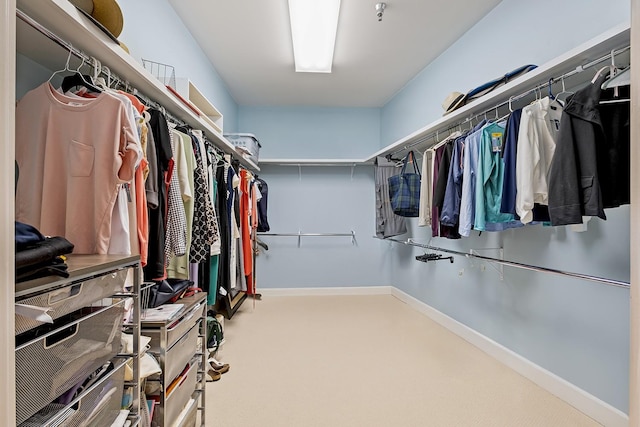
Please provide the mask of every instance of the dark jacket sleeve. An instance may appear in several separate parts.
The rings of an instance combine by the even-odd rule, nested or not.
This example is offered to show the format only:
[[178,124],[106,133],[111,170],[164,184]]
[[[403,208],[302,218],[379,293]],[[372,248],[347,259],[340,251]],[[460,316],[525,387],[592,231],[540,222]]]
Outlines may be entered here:
[[443,154],[435,186],[433,197],[433,206],[438,207],[439,211],[442,211],[447,184],[453,149],[453,142],[449,142],[444,147],[444,154]]
[[453,227],[458,224],[460,206],[461,181],[459,164],[460,162],[460,143],[456,140],[449,169],[440,217],[440,223],[443,225]]
[[555,226],[582,223],[582,202],[581,197],[582,187],[575,144],[574,125],[572,117],[564,113],[561,121],[559,134],[554,155],[549,172],[549,191],[548,200],[551,223]]

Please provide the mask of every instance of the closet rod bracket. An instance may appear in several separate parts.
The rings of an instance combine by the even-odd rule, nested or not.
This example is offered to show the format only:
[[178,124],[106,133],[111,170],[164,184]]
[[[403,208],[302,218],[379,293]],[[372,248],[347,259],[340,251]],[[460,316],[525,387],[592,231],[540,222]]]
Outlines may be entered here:
[[481,249],[471,249],[468,258],[470,258],[476,255],[482,255],[481,252],[486,251],[498,251],[499,257],[497,261],[487,260],[489,264],[499,275],[500,281],[504,281],[504,264],[498,262],[504,260],[504,248],[483,248]]

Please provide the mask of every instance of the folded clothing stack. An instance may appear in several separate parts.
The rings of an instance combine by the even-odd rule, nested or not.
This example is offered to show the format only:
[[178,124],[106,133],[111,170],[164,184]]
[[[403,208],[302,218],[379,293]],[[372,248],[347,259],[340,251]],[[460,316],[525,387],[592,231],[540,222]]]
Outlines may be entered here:
[[67,266],[62,256],[73,252],[74,245],[62,237],[45,237],[33,226],[15,221],[15,238],[16,250],[15,254],[16,276],[16,282],[20,282],[46,276],[53,275],[64,277],[68,277]]

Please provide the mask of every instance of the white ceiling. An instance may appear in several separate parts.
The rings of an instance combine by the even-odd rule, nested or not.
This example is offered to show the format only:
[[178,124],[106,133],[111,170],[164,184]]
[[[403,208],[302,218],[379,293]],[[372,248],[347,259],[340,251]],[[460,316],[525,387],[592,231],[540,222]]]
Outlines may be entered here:
[[382,22],[378,22],[375,13],[375,4],[380,0],[342,0],[334,56],[332,74],[296,73],[294,67],[287,0],[169,0],[174,8],[208,56],[239,105],[260,106],[381,107],[422,69],[453,43],[501,1],[493,0],[386,0],[387,6]]

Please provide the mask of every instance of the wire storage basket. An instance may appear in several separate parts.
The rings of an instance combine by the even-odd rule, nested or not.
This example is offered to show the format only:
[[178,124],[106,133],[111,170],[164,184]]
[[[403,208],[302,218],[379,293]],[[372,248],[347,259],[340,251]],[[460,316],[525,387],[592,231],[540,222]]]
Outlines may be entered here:
[[174,89],[176,89],[175,67],[171,65],[152,61],[142,58],[142,63],[144,68],[148,71],[161,82],[166,86],[170,86]]
[[146,311],[149,307],[151,294],[151,288],[155,285],[152,283],[144,283],[141,288],[140,299],[141,320],[145,320],[146,316]]

